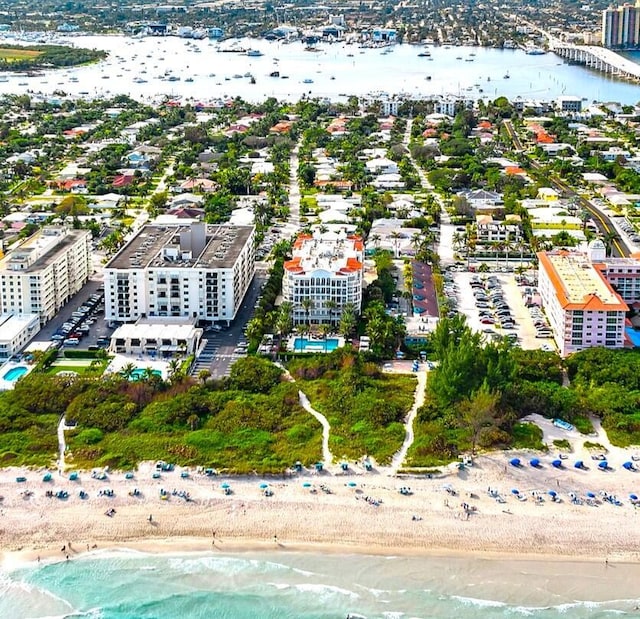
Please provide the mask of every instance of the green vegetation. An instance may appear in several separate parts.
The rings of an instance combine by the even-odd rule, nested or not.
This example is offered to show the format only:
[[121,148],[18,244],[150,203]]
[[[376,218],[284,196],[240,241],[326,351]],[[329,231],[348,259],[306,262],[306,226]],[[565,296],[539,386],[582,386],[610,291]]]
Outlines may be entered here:
[[416,379],[409,375],[382,374],[376,364],[366,361],[364,357],[347,347],[328,354],[296,359],[289,363],[289,370],[298,382],[299,386],[308,396],[313,407],[324,414],[331,425],[330,448],[336,457],[357,458],[367,455],[374,457],[377,462],[386,464],[400,447],[404,438],[404,429],[402,421],[412,405]]
[[106,58],[106,52],[97,50],[54,45],[25,46],[16,48],[8,45],[2,45],[0,49],[0,71],[32,70],[38,68],[64,67],[90,63]]
[[515,423],[512,429],[512,447],[518,449],[529,449],[543,451],[547,451],[548,447],[542,442],[543,432],[536,424],[523,422],[525,423]]
[[557,440],[553,440],[553,444],[556,448],[569,451],[571,450],[571,446],[570,442],[566,439],[555,439]]
[[[164,459],[183,465],[204,465],[240,473],[255,471],[269,473],[282,472],[298,459],[310,466],[321,457],[321,429],[317,421],[299,406],[297,386],[281,381],[281,370],[266,360],[251,357],[240,360],[234,365],[229,379],[222,381],[207,381],[205,385],[196,385],[179,372],[168,383],[153,374],[133,383],[118,375],[98,380],[88,373],[76,376],[66,376],[31,373],[16,383],[15,389],[0,395],[0,462],[7,464],[49,465],[55,458],[57,447],[56,427],[60,415],[64,413],[69,421],[78,423],[76,429],[68,433],[69,461],[75,467],[106,466],[128,468],[145,459]],[[52,366],[52,370],[80,371],[77,366]]]
[[606,452],[607,450],[602,444],[589,441],[585,441],[584,444],[584,448],[588,449],[597,450],[601,451]]

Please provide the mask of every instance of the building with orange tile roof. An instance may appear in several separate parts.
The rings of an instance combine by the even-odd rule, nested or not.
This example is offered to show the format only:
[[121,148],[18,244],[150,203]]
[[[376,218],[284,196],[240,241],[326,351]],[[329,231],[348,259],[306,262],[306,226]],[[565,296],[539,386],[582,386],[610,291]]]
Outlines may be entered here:
[[[293,245],[293,257],[284,263],[283,292],[283,300],[293,304],[293,324],[320,324],[325,323],[338,324],[345,304],[352,304],[356,312],[360,312],[362,300],[364,251],[364,243],[360,236],[348,233],[344,230],[323,231],[316,227],[311,234],[299,234]],[[307,313],[303,303],[306,299],[310,299],[312,303]]]
[[[589,253],[560,251],[539,252],[539,276],[538,287],[545,311],[561,356],[565,356],[590,347],[623,348],[625,340],[625,315],[629,308],[626,302],[613,287],[607,277],[607,260],[603,242],[597,239],[590,245]],[[640,263],[636,263],[636,273],[640,273]]]

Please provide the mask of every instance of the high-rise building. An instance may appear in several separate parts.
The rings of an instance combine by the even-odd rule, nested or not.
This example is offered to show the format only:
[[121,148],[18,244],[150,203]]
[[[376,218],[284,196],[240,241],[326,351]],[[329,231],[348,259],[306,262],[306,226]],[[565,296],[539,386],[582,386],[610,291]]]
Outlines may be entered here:
[[360,236],[348,234],[344,231],[331,231],[323,232],[319,229],[315,229],[312,234],[300,234],[294,243],[292,259],[284,263],[283,292],[284,300],[293,304],[293,320],[295,324],[307,322],[311,324],[331,323],[337,324],[345,305],[350,304],[358,314],[361,310],[363,279],[364,245]]
[[602,43],[604,47],[615,49],[635,49],[640,48],[640,0],[636,0],[636,4],[626,4],[616,7],[611,7],[603,11],[602,24]]
[[27,239],[0,260],[0,313],[13,315],[38,314],[41,324],[48,322],[82,287],[88,280],[92,270],[91,245],[91,233],[85,230],[69,230],[63,227],[45,227]]
[[562,356],[591,347],[622,348],[625,344],[625,318],[629,303],[635,301],[638,288],[636,281],[640,273],[640,262],[634,259],[606,258],[604,244],[598,239],[591,243],[588,253],[560,251],[539,253],[539,276],[538,287],[547,318],[553,331],[555,341]]
[[130,323],[146,317],[182,317],[208,323],[219,321],[231,321],[236,315],[254,275],[255,267],[254,228],[250,226],[210,225],[202,223],[195,223],[188,225],[145,225],[104,267],[105,297],[105,318],[113,322]]

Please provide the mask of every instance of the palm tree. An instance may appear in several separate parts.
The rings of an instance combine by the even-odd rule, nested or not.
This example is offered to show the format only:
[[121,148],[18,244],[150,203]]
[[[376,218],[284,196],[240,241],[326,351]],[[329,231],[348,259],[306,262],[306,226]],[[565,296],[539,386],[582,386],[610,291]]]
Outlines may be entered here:
[[602,236],[602,240],[605,245],[606,249],[606,255],[609,256],[612,254],[613,244],[618,239],[618,235],[614,230],[605,232]]
[[168,368],[168,373],[170,381],[176,383],[180,382],[183,377],[180,360],[176,359],[172,359],[169,363]]
[[130,381],[135,374],[136,366],[132,363],[128,363],[122,367],[119,373],[126,380]]
[[280,349],[283,339],[291,332],[292,324],[293,303],[284,301],[280,306],[274,325],[277,334],[279,339],[276,351],[276,356]]
[[322,336],[323,336],[324,347],[324,351],[326,354],[327,350],[327,338],[329,334],[331,331],[331,326],[328,324],[323,324],[319,326],[319,330]]
[[325,302],[325,306],[329,313],[329,325],[333,326],[333,315],[335,310],[337,309],[338,305],[336,301],[332,299],[330,299]]
[[393,241],[394,251],[394,258],[398,259],[399,255],[399,241],[402,236],[398,231],[394,230],[393,230],[390,235]]
[[198,378],[201,382],[204,385],[211,376],[211,372],[210,370],[205,368],[205,369],[200,370],[198,373]]
[[339,327],[340,334],[347,340],[355,328],[357,323],[355,306],[349,302],[343,306]]
[[314,307],[314,303],[312,299],[308,297],[301,300],[301,308],[305,311],[306,317],[306,324],[310,329],[310,312]]

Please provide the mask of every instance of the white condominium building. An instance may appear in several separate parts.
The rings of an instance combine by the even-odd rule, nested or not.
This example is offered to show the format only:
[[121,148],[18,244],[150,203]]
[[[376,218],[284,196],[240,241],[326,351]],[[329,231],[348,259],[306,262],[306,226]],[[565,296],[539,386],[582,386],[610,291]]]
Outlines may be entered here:
[[349,234],[345,231],[333,231],[323,232],[316,228],[312,234],[300,234],[294,243],[292,259],[284,263],[283,300],[293,304],[293,322],[297,324],[309,322],[311,324],[328,323],[337,324],[345,304],[351,304],[356,312],[360,312],[362,301],[364,246],[361,237]]
[[209,225],[201,222],[188,225],[146,225],[109,261],[104,270],[105,294],[105,318],[110,321],[123,323],[134,322],[140,318],[159,316],[194,318],[201,322],[230,321],[235,317],[254,275],[255,265],[254,228],[250,226]]
[[88,280],[92,270],[91,247],[91,235],[89,231],[81,230],[71,230],[61,227],[47,227],[37,232],[8,253],[0,262],[0,313],[18,315],[37,314],[42,325],[50,320],[69,299],[78,292]]
[[628,310],[628,306],[607,280],[602,270],[603,264],[607,261],[604,257],[604,247],[599,240],[592,244],[590,255],[565,251],[543,252],[539,253],[539,279],[538,286],[542,301],[559,350],[562,356],[591,347],[600,346],[610,348],[620,348],[624,346],[625,336],[625,314]]

